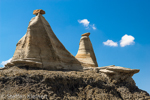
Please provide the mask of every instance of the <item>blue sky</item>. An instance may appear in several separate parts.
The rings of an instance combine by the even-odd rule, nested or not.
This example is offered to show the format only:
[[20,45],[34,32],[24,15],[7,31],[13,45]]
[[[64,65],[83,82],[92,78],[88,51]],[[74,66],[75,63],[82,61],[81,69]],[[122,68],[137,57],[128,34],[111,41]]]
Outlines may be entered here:
[[[51,26],[54,32],[59,39],[70,52],[75,56],[78,50],[80,38],[82,33],[89,32],[91,33],[90,37],[97,59],[99,67],[103,66],[112,65],[120,66],[135,69],[140,69],[140,72],[134,75],[133,77],[135,81],[137,86],[141,89],[146,91],[150,94],[150,77],[149,79],[150,73],[150,38],[149,40],[150,34],[150,5],[149,7],[150,1],[148,0],[0,0],[0,63],[8,60],[13,56],[17,43],[22,36],[26,33],[29,22],[31,18],[36,16],[32,14],[34,9],[41,9],[45,10],[46,14],[42,16],[44,16]],[[1,63],[0,67],[4,66]]]

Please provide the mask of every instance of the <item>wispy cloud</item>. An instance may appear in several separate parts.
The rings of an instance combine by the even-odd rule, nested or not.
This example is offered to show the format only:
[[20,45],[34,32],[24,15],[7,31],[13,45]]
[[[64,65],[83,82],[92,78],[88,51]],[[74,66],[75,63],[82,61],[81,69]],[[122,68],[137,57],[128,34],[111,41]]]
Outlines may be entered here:
[[84,25],[85,28],[88,29],[91,27],[93,30],[96,30],[95,24],[90,25],[90,21],[87,20],[89,19],[84,19],[82,20],[78,20],[79,23]]
[[103,42],[104,45],[109,46],[117,47],[118,45],[118,43],[111,40],[107,40],[106,42]]
[[3,61],[2,60],[1,65],[3,65],[4,68],[5,64],[6,64],[12,60],[12,58],[9,59],[5,61]]
[[95,24],[94,24],[90,26],[93,28],[91,29],[96,30]]
[[120,42],[120,46],[123,47],[127,46],[128,45],[133,45],[135,43],[134,40],[135,38],[133,36],[125,34],[121,39]]

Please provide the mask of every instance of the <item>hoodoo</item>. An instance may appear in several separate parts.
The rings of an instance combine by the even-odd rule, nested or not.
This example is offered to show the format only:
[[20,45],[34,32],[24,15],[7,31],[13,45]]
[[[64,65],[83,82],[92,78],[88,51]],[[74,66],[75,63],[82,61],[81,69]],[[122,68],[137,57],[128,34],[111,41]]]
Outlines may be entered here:
[[32,18],[27,29],[27,31],[25,35],[20,39],[16,46],[17,46],[11,62],[6,64],[5,66],[7,67],[16,66],[21,66],[36,67],[44,69],[55,70],[81,70],[83,69],[79,61],[66,49],[56,36],[52,30],[49,24],[46,20],[42,15],[43,14],[45,14],[45,11],[41,10],[36,10],[32,13],[36,15],[34,18]]
[[77,54],[75,57],[81,62],[82,66],[87,67],[98,67],[98,66],[95,55],[92,45],[92,44],[89,37],[90,33],[88,32],[89,33],[85,33],[80,36],[82,36],[80,40],[78,53]]
[[[20,39],[16,46],[16,49],[11,62],[7,63],[4,68],[0,68],[0,100],[27,100],[31,99],[49,100],[150,100],[150,96],[147,92],[142,90],[137,87],[135,82],[132,77],[132,76],[140,71],[139,69],[132,69],[119,66],[111,65],[107,66],[99,67],[98,66],[92,44],[89,37],[90,33],[85,33],[81,35],[78,53],[75,57],[68,51],[66,49],[56,36],[52,30],[49,24],[42,15],[46,12],[40,9],[34,11],[33,14],[36,15],[29,23],[26,34]],[[47,70],[40,70],[45,69]]]

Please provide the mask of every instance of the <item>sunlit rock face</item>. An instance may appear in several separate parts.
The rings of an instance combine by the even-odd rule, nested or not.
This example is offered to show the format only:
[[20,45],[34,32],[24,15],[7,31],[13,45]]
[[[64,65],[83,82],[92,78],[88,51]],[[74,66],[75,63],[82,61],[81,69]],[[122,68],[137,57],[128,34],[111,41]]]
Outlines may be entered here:
[[23,66],[36,67],[44,69],[55,70],[81,70],[83,69],[79,61],[68,51],[58,39],[52,30],[49,24],[43,16],[41,15],[45,13],[46,12],[42,13],[44,12],[40,10],[38,11],[34,11],[35,17],[30,20],[27,30],[27,33],[20,39],[16,46],[17,46],[11,62],[7,64],[6,63],[6,67],[17,66]]
[[84,70],[90,70],[95,72],[98,73],[102,74],[104,76],[109,78],[110,80],[110,82],[116,83],[124,81],[128,81],[130,84],[134,84],[135,86],[135,82],[133,81],[132,80],[132,76],[140,71],[139,69],[132,69],[119,66],[111,65],[110,66],[98,67],[92,68],[94,67],[86,67],[82,70],[86,71]]
[[82,36],[80,40],[78,53],[77,54],[75,57],[81,62],[82,66],[87,67],[98,67],[98,66],[95,55],[92,45],[92,44],[89,37],[90,33],[85,33],[80,36]]

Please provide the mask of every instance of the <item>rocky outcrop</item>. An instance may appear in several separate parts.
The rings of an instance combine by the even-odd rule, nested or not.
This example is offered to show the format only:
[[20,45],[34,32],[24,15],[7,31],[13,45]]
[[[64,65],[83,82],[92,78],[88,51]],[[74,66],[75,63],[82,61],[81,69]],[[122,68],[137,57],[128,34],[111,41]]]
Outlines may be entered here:
[[0,100],[149,100],[150,98],[149,94],[144,91],[139,89],[132,78],[134,74],[139,72],[139,69],[134,69],[126,68],[118,66],[114,66],[114,65],[102,67],[98,67],[96,59],[93,48],[91,42],[89,38],[90,33],[83,34],[80,40],[79,49],[76,58],[68,51],[66,49],[63,45],[58,39],[52,30],[49,24],[42,15],[46,13],[40,9],[33,12],[37,17],[32,18],[30,22],[28,27],[27,32],[19,41],[16,46],[17,46],[13,57],[11,61],[5,65],[5,68],[0,68]]
[[45,14],[45,11],[41,9],[36,9],[38,10],[34,10],[33,13],[35,15],[39,14],[37,13],[44,14]]
[[149,94],[145,91],[139,89],[136,85],[133,79],[130,77],[125,78],[120,81],[116,81],[113,77],[109,77],[105,74],[103,72],[91,70],[84,70],[83,72],[77,71],[57,71],[39,70],[33,69],[30,67],[14,67],[16,66],[9,68],[0,70],[0,100],[149,100],[150,98]]
[[75,57],[81,62],[82,66],[87,67],[98,67],[98,66],[95,55],[92,45],[92,44],[89,37],[90,33],[85,33],[80,36],[82,36],[80,40],[78,53],[77,54]]
[[37,67],[42,69],[55,70],[81,70],[83,69],[79,61],[68,51],[58,39],[52,30],[49,24],[46,20],[41,14],[45,14],[43,13],[44,11],[42,10],[35,10],[33,13],[37,15],[33,18],[31,20],[27,29],[27,33],[20,39],[16,46],[16,49],[11,62],[6,64],[5,66],[7,67],[16,66],[22,66]]
[[[141,70],[137,69],[132,69],[118,66],[112,65],[109,66],[101,67],[92,68],[94,67],[85,67],[84,70],[89,70],[99,73],[103,74],[105,77],[109,77],[111,80],[112,82],[112,79],[114,83],[115,81],[115,83],[123,81],[127,79],[131,79],[133,75],[139,72]],[[134,82],[133,84],[135,84]]]

